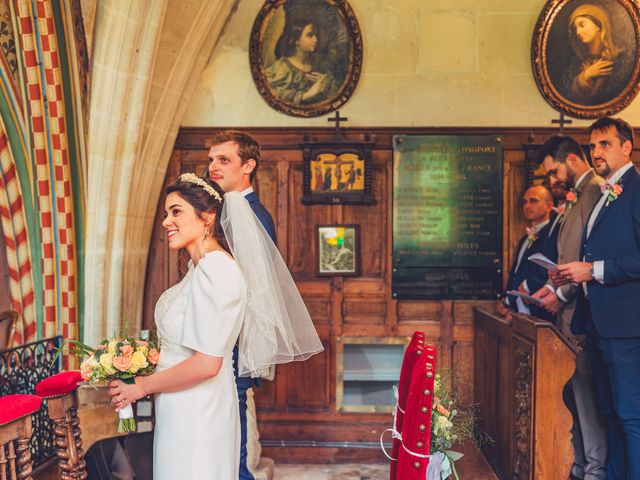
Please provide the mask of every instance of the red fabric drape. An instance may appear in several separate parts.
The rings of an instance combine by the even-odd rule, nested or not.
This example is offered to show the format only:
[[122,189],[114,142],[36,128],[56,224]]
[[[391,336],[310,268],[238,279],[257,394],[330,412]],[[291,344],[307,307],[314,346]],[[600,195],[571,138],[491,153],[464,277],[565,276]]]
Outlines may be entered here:
[[[406,405],[413,368],[422,353],[425,346],[425,334],[421,331],[415,331],[407,348],[404,354],[398,387],[398,407],[396,415],[396,423],[395,427],[399,433],[402,433],[403,422]],[[397,459],[401,440],[394,438],[392,444],[391,459]],[[390,480],[396,480],[397,460],[392,460],[390,466]]]
[[398,457],[395,480],[416,480],[425,478],[429,459],[420,457],[413,454],[429,455],[430,448],[431,417],[433,402],[433,393],[436,370],[436,347],[427,343],[418,358],[413,367],[402,427],[402,445],[398,451]]

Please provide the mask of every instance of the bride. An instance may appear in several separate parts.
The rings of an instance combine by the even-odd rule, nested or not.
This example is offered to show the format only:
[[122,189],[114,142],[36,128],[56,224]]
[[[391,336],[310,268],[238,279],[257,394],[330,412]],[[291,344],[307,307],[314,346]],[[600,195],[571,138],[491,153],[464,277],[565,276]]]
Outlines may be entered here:
[[154,479],[212,479],[226,480],[238,478],[240,432],[238,402],[232,363],[232,351],[237,340],[239,347],[238,368],[240,376],[258,377],[273,364],[306,359],[323,348],[299,293],[277,249],[242,195],[237,192],[225,193],[214,181],[183,173],[167,190],[164,225],[171,249],[185,249],[190,256],[189,271],[181,281],[163,293],[156,305],[155,318],[161,350],[156,372],[147,377],[136,377],[134,385],[116,381],[109,385],[113,403],[120,409],[149,394],[155,394],[156,420],[154,438]]

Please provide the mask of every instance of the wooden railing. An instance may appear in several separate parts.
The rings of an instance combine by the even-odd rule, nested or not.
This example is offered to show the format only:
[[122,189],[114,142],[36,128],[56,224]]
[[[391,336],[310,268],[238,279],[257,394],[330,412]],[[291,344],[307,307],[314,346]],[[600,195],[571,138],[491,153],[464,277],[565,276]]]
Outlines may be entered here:
[[562,390],[575,369],[575,350],[551,323],[526,315],[514,314],[512,320],[508,321],[502,317],[478,308],[474,310],[475,326],[474,374],[475,378],[474,398],[479,407],[480,426],[495,441],[484,446],[483,450],[499,478],[513,480],[555,480],[568,477],[573,460],[573,453],[570,439],[571,417],[562,400]]
[[32,471],[31,453],[29,447],[29,443],[33,432],[32,427],[31,416],[40,409],[42,401],[39,397],[27,394],[15,394],[11,395],[0,396],[0,480],[33,480],[31,475]]

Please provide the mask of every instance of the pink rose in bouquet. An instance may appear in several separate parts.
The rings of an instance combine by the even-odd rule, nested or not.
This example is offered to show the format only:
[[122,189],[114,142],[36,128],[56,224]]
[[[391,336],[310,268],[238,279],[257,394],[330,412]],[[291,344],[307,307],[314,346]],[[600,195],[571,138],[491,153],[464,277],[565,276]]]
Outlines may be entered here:
[[[127,383],[133,383],[136,376],[146,376],[154,372],[159,356],[159,351],[155,343],[128,337],[104,338],[97,347],[93,348],[76,341],[69,342],[73,347],[72,352],[81,357],[88,357],[81,362],[80,370],[83,380],[91,384],[121,380]],[[118,432],[129,432],[137,430],[132,405],[119,410],[119,420]]]

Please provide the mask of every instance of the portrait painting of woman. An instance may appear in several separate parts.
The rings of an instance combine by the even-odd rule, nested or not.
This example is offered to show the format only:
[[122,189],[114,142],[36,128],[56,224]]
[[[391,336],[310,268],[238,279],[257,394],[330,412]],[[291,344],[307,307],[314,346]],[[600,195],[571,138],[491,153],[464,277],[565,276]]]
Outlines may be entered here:
[[630,103],[638,89],[638,39],[638,6],[630,0],[555,0],[547,4],[540,17],[534,35],[532,58],[535,76],[542,94],[555,107],[575,117],[591,118],[614,113]]
[[268,85],[279,99],[298,105],[317,103],[334,94],[336,82],[330,71],[324,72],[317,71],[313,56],[317,50],[318,42],[318,30],[314,23],[305,19],[298,19],[287,25],[276,46],[275,53],[277,59],[265,71]]
[[289,115],[309,117],[321,115],[336,109],[348,100],[356,86],[359,77],[362,54],[361,36],[351,9],[346,0],[331,1],[325,0],[271,0],[266,2],[255,20],[250,42],[250,60],[252,75],[260,93],[272,107]]
[[[614,97],[616,93],[628,81],[630,72],[629,65],[622,65],[625,55],[621,48],[617,46],[613,39],[612,26],[608,14],[600,5],[587,3],[579,6],[571,14],[569,25],[569,39],[576,56],[574,71],[570,72],[573,76],[568,93],[569,100],[590,104],[604,103]],[[625,72],[619,71],[627,67]]]

